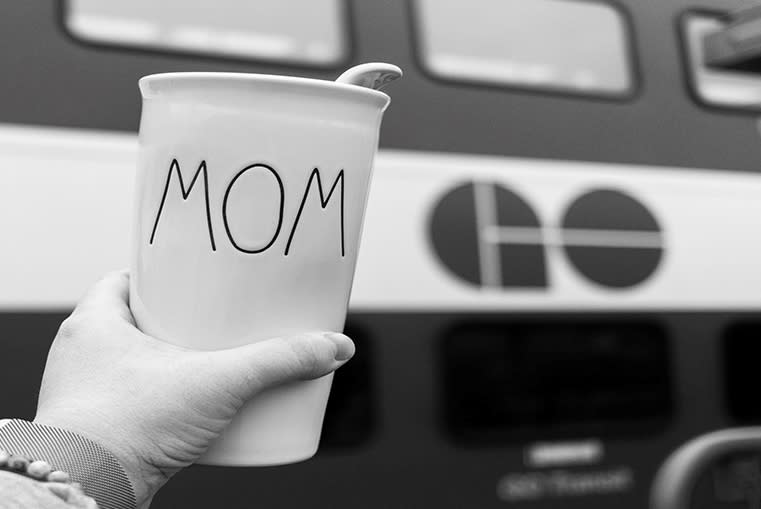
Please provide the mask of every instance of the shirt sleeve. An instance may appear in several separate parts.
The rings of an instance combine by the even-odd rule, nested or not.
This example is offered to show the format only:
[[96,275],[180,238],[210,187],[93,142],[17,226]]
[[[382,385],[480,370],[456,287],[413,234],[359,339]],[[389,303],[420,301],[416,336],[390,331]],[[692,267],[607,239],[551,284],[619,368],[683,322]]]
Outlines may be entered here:
[[68,472],[72,480],[81,484],[85,493],[95,499],[100,509],[135,509],[136,501],[133,488],[123,468],[112,454],[99,444],[79,435],[63,429],[38,424],[22,420],[14,419],[0,422],[0,449],[12,454],[21,455],[34,460],[43,460],[49,463],[54,469]]

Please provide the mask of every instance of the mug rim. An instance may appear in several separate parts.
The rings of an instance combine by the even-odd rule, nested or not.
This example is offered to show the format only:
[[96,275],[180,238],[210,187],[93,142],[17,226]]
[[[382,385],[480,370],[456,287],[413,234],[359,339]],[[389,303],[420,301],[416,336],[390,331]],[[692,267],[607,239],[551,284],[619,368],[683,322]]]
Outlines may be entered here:
[[380,109],[385,109],[390,102],[390,96],[382,91],[345,83],[319,79],[293,76],[236,72],[216,72],[191,71],[187,72],[177,72],[155,73],[141,77],[138,82],[139,88],[144,98],[154,96],[149,87],[154,83],[169,82],[186,82],[190,81],[209,82],[247,82],[269,84],[295,85],[310,88],[321,89],[327,91],[341,91],[353,96],[372,98],[379,102]]

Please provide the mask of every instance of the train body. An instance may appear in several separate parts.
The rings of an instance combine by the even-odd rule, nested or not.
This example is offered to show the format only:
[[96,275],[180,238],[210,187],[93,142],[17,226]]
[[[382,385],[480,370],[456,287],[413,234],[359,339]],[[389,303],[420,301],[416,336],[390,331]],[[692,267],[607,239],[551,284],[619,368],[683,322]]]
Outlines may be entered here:
[[[244,2],[221,1],[217,9],[242,9],[238,16],[202,16],[201,2],[167,3],[11,0],[0,5],[0,223],[0,357],[14,360],[0,369],[2,415],[31,419],[46,352],[59,324],[87,286],[105,271],[127,265],[140,105],[137,78],[156,72],[193,70],[269,73],[332,79],[352,63],[387,60],[404,68],[405,78],[391,86],[392,104],[384,120],[347,328],[358,344],[357,358],[337,373],[318,456],[302,464],[256,469],[195,466],[181,473],[156,498],[152,507],[499,508],[564,509],[645,508],[654,474],[667,455],[690,438],[715,429],[761,423],[757,359],[761,349],[761,138],[756,123],[761,99],[761,73],[705,68],[698,37],[722,23],[721,16],[750,2],[706,0],[655,1],[521,0],[457,2],[450,0],[263,1],[258,37],[242,38],[245,16],[261,14]],[[708,483],[701,487],[706,503],[731,504]]]

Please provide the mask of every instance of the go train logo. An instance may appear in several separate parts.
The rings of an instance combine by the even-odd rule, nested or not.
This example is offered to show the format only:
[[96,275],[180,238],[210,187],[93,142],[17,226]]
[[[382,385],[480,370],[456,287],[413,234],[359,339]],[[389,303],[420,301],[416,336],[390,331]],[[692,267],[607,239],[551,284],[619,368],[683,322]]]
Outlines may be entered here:
[[549,249],[560,249],[582,277],[602,287],[624,289],[643,283],[655,272],[662,258],[664,249],[662,232],[654,216],[642,203],[620,190],[594,189],[575,197],[555,224],[543,224],[530,204],[513,191],[500,184],[488,182],[469,182],[461,185],[444,194],[433,209],[430,227],[432,246],[443,265],[458,278],[481,288],[548,288],[547,253]]

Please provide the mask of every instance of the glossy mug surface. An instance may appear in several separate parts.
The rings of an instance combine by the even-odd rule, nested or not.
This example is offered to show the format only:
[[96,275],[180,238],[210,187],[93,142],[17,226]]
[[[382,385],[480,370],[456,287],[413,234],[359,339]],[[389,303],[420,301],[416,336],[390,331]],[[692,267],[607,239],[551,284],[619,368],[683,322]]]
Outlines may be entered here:
[[[143,103],[139,137],[140,148],[135,200],[130,305],[140,329],[167,342],[202,350],[225,349],[272,337],[307,331],[343,330],[382,115],[390,100],[383,92],[327,81],[264,75],[219,73],[173,73],[145,77],[140,81]],[[242,410],[223,435],[200,462],[222,465],[269,465],[299,461],[311,457],[317,450],[332,374],[316,380],[289,384],[260,394]]]

